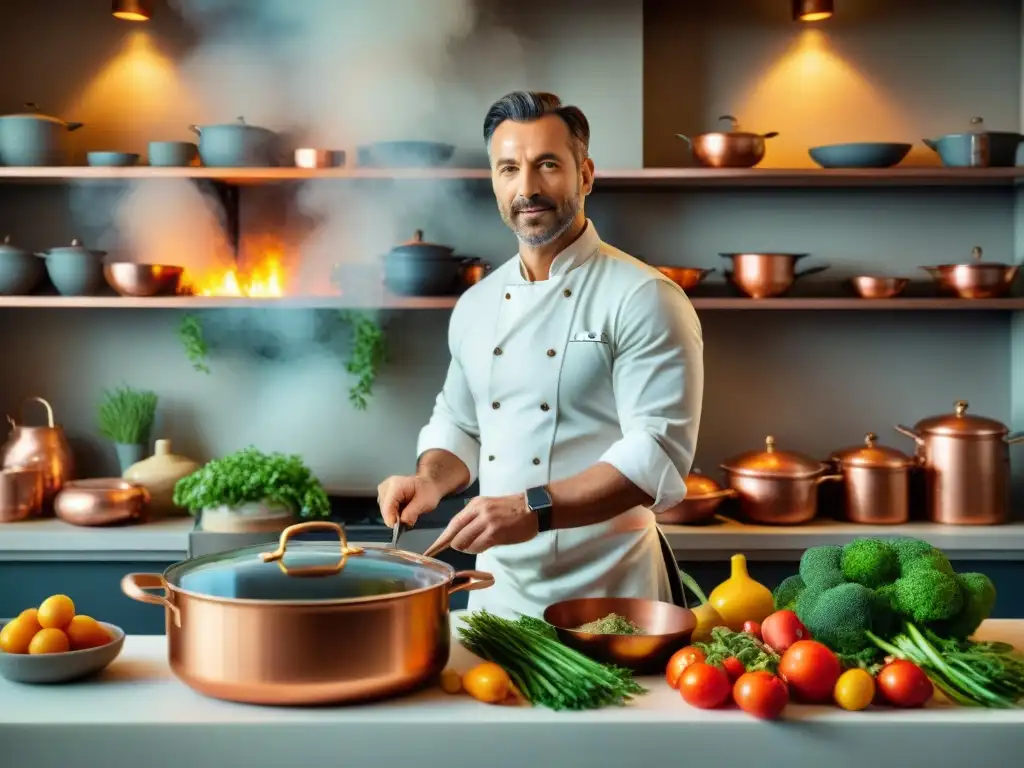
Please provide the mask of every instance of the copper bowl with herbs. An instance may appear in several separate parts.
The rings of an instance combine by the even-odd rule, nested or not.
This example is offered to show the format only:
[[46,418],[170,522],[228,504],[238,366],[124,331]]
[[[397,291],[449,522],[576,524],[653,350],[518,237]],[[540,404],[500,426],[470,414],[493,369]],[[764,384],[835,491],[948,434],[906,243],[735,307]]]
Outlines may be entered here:
[[689,643],[697,622],[695,613],[671,603],[637,598],[594,597],[572,599],[553,604],[544,611],[543,619],[554,627],[560,642],[596,661],[625,668],[639,674],[657,674],[663,671],[669,659],[675,652]]

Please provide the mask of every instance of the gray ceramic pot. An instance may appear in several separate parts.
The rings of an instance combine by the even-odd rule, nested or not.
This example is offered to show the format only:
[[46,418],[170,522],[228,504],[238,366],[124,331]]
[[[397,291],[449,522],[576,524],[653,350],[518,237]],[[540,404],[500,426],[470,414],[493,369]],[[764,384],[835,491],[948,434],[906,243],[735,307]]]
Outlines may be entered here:
[[279,137],[274,133],[266,129],[246,124],[243,118],[239,117],[235,123],[200,126],[193,125],[189,128],[199,136],[199,154],[203,164],[208,167],[270,167],[280,165],[280,156]]
[[94,296],[104,284],[103,259],[106,252],[86,249],[77,238],[69,246],[54,248],[38,255],[45,259],[46,270],[53,285],[62,296]]
[[198,148],[194,143],[173,141],[149,142],[148,149],[148,160],[151,167],[187,167],[192,165],[198,156]]
[[385,284],[390,291],[397,294],[411,296],[441,296],[452,295],[464,287],[463,274],[463,264],[472,260],[449,257],[436,258],[418,257],[410,257],[406,254],[392,254],[385,256]]
[[115,450],[119,463],[122,474],[129,468],[147,457],[147,443],[131,444],[115,443]]
[[31,294],[36,288],[43,277],[44,267],[40,259],[33,253],[10,244],[10,239],[8,235],[0,246],[0,295],[24,295]]
[[944,165],[948,167],[1013,167],[1017,165],[1018,149],[1024,138],[1020,133],[988,131],[984,129],[982,118],[976,117],[971,119],[972,131],[946,135],[934,140],[923,139],[923,143],[938,154]]
[[0,162],[7,166],[27,167],[36,166],[62,166],[70,164],[70,154],[68,146],[67,134],[82,127],[83,123],[72,123],[39,113],[37,104],[25,104],[28,113],[0,116]]

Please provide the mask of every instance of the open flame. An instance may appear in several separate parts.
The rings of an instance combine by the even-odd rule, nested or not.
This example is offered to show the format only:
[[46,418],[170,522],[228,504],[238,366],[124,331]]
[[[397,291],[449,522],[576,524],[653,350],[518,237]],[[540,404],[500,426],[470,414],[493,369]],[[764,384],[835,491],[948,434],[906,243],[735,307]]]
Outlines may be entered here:
[[186,292],[196,296],[219,297],[277,298],[284,297],[286,277],[282,253],[278,248],[265,251],[247,270],[235,266],[223,269],[215,269],[200,274],[184,273],[182,283]]

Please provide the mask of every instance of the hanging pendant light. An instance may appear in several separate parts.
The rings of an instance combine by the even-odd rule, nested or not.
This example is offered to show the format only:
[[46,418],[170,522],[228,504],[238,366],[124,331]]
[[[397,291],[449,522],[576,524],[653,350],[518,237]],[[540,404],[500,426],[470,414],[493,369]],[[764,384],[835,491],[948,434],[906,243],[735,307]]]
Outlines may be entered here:
[[792,0],[793,16],[794,21],[812,22],[825,20],[833,17],[833,0]]
[[112,7],[112,15],[121,20],[142,22],[150,20],[152,16],[152,0],[113,0]]

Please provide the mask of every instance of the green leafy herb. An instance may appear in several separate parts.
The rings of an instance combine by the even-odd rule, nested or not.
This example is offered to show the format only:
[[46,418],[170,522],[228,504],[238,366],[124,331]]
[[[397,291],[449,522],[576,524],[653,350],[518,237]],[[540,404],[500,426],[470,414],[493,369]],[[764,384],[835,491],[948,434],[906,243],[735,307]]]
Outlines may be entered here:
[[714,627],[711,631],[711,642],[693,644],[704,652],[706,663],[721,667],[726,658],[736,657],[748,672],[762,670],[776,674],[780,659],[779,655],[749,633],[732,631],[725,627]]
[[175,487],[173,497],[174,504],[195,513],[220,506],[235,507],[251,502],[264,501],[286,505],[302,517],[327,517],[330,513],[329,500],[320,482],[297,455],[287,455],[280,453],[263,453],[252,446],[219,459],[211,461],[192,474],[178,481]]
[[181,319],[178,330],[178,336],[185,349],[186,356],[195,371],[209,374],[210,370],[205,362],[208,357],[209,349],[205,339],[203,326],[199,318],[191,314],[184,314]]
[[350,326],[352,333],[352,341],[350,355],[345,367],[349,373],[358,377],[356,383],[350,388],[349,397],[351,404],[358,410],[366,410],[379,370],[387,360],[388,353],[385,333],[378,323],[371,317],[363,313],[351,312],[343,312],[340,317],[344,323]]
[[137,390],[123,386],[110,391],[106,391],[98,409],[97,419],[100,432],[107,438],[117,443],[126,444],[136,444],[147,443],[152,431],[159,398],[153,391]]

